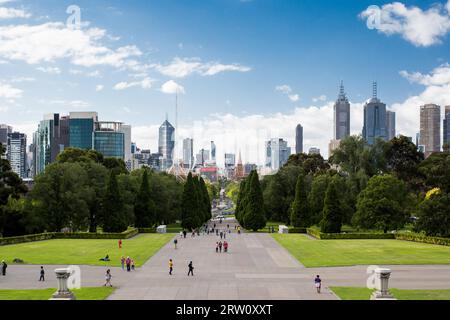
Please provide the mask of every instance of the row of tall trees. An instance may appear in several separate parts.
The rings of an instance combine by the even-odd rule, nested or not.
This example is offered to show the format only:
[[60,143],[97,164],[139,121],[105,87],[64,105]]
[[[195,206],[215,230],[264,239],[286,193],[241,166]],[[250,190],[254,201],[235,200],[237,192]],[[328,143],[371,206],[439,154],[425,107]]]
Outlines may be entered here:
[[[297,227],[320,226],[323,232],[340,232],[343,224],[348,224],[360,229],[377,229],[385,232],[400,229],[413,219],[417,220],[415,225],[416,231],[423,231],[430,235],[448,236],[450,231],[450,212],[448,205],[450,186],[450,152],[437,153],[424,160],[424,156],[408,138],[401,136],[388,142],[380,140],[373,146],[368,146],[361,136],[352,136],[342,141],[339,149],[334,152],[327,164],[320,155],[311,156],[302,154],[292,156],[287,163],[277,174],[265,178],[262,182],[264,201],[264,211],[267,219],[289,223]],[[425,197],[427,191],[435,188],[439,191],[429,197]]]
[[67,149],[58,156],[57,162],[46,167],[45,172],[36,177],[33,189],[25,195],[26,188],[18,177],[13,175],[6,161],[2,159],[2,168],[0,180],[1,208],[0,233],[4,236],[13,236],[47,231],[56,232],[63,230],[97,232],[99,226],[105,232],[121,232],[132,226],[149,228],[161,223],[171,223],[181,218],[181,205],[183,186],[173,176],[163,173],[157,173],[147,168],[128,173],[122,160],[106,158],[94,150]]
[[262,190],[260,185],[259,176],[255,170],[250,173],[250,175],[241,183],[236,205],[236,218],[243,227],[250,230],[256,231],[265,227],[266,225],[266,218],[264,214],[264,200]]
[[211,219],[211,202],[208,190],[204,180],[202,177],[193,177],[192,173],[189,173],[187,180],[184,186],[184,190],[182,195],[181,214],[182,228],[189,230],[194,230],[199,228]]

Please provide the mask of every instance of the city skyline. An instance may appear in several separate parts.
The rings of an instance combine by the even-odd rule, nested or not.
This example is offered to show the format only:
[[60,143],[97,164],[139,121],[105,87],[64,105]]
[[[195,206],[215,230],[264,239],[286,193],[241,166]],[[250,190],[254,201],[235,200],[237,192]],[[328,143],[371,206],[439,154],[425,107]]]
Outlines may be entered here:
[[[45,0],[38,5],[30,1],[1,2],[0,7],[19,10],[22,14],[0,18],[0,71],[0,121],[13,126],[15,131],[27,133],[29,143],[43,114],[95,110],[106,118],[128,123],[133,127],[132,138],[142,149],[158,150],[158,129],[166,112],[175,120],[175,92],[179,97],[178,150],[184,137],[193,137],[197,149],[208,148],[212,140],[217,142],[217,163],[223,163],[225,154],[242,152],[243,162],[264,164],[264,142],[275,137],[283,137],[291,146],[295,146],[295,126],[300,122],[304,129],[304,151],[316,146],[328,158],[328,145],[333,136],[333,105],[340,81],[344,80],[351,108],[350,134],[361,134],[364,102],[370,97],[370,83],[378,80],[380,97],[396,115],[396,133],[414,137],[420,128],[420,106],[431,103],[441,105],[441,114],[450,101],[448,28],[436,33],[431,20],[437,15],[445,21],[450,21],[450,2],[416,1],[414,6],[402,2],[398,7],[378,3],[384,28],[369,25],[371,1],[349,1],[339,5],[246,1],[209,2],[187,1],[180,4],[136,1],[132,4],[78,2],[81,12],[81,29],[74,31],[65,27],[67,3]],[[430,28],[422,28],[407,14],[413,11],[429,22]],[[270,29],[262,24],[269,13],[277,27]],[[327,27],[312,18],[316,11],[328,22]],[[39,41],[39,51],[21,44]],[[256,40],[253,34],[257,31],[265,34],[265,41]],[[266,41],[272,41],[279,50],[267,48]],[[169,22],[161,19],[170,12],[174,14]],[[230,29],[239,30],[240,40],[236,39]],[[53,37],[60,40],[56,43],[42,40]],[[354,50],[356,42],[366,50]],[[399,29],[386,28],[398,22]],[[313,39],[328,40],[319,43]]]

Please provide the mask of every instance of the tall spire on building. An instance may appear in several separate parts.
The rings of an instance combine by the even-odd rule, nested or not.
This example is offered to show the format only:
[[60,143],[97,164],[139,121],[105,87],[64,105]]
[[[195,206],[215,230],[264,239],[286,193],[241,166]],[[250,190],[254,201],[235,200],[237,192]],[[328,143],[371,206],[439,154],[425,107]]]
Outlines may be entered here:
[[339,95],[340,99],[344,99],[346,95],[345,94],[344,84],[343,80],[341,80],[340,87],[340,91]]
[[374,81],[373,84],[373,98],[376,99],[378,98],[378,86],[376,81]]

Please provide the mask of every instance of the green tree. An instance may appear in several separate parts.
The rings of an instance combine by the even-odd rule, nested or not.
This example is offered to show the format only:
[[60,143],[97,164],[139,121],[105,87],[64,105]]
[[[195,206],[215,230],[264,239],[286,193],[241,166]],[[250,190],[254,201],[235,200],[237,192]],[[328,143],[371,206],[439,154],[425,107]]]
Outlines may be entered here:
[[244,212],[245,202],[247,187],[247,182],[248,181],[244,180],[240,182],[239,189],[238,198],[237,198],[235,214],[236,218],[241,225],[243,224],[243,218]]
[[88,162],[93,161],[97,163],[103,163],[104,158],[102,153],[94,150],[87,150],[76,148],[67,148],[57,156],[57,162],[61,163],[74,162]]
[[200,178],[199,182],[201,194],[202,195],[201,199],[202,203],[203,211],[204,212],[202,221],[205,223],[210,220],[212,216],[211,207],[211,201],[207,187],[203,178]]
[[322,216],[324,205],[324,201],[327,189],[331,179],[330,175],[326,174],[322,174],[314,177],[313,182],[312,180],[311,190],[308,196],[309,209],[311,213],[312,219],[313,224],[318,224],[322,220]]
[[337,183],[334,177],[329,184],[325,196],[323,212],[322,216],[323,216],[322,220],[320,223],[321,231],[324,233],[340,233],[341,231],[344,215],[342,211],[342,206],[339,197],[339,193],[337,189]]
[[305,176],[302,172],[298,178],[296,189],[296,194],[294,202],[292,203],[291,212],[291,224],[295,227],[306,228],[312,226],[312,217],[310,216],[310,212],[308,206],[308,192],[305,181]]
[[128,174],[128,170],[127,170],[125,162],[121,159],[110,157],[104,158],[103,163],[103,165],[108,169],[114,171],[116,175],[123,174]]
[[425,183],[430,189],[435,187],[439,188],[445,192],[450,194],[450,152],[444,152],[440,153],[435,153],[430,156],[424,161],[420,164],[419,168],[419,172],[423,174],[425,178]]
[[383,230],[385,233],[389,230],[396,230],[402,228],[407,221],[408,215],[405,210],[407,197],[407,193],[405,183],[391,175],[383,175],[381,176],[376,176],[370,179],[366,189],[358,196],[357,206],[357,210],[353,218],[353,224],[364,229],[374,229]]
[[141,186],[136,198],[134,208],[135,222],[135,226],[139,228],[149,228],[153,226],[156,219],[154,210],[155,205],[151,198],[150,188],[148,174],[147,170],[144,170]]
[[201,225],[201,222],[198,215],[199,205],[198,194],[195,188],[195,184],[194,179],[190,172],[185,183],[184,190],[182,200],[182,211],[181,209],[182,226],[184,229],[191,230],[195,229]]
[[117,177],[114,171],[111,171],[110,176],[107,187],[106,192],[103,209],[104,209],[103,216],[103,231],[110,233],[123,232],[127,230],[128,226],[127,218],[124,211],[124,203],[120,193],[119,186],[117,181]]
[[415,226],[416,231],[423,231],[429,236],[450,237],[450,194],[446,193],[441,193],[437,195],[434,195],[429,199],[424,200],[418,207],[418,219]]
[[310,154],[312,155],[302,153],[300,154],[291,155],[286,163],[285,167],[294,166],[302,168],[305,174],[314,174],[327,171],[330,167],[329,165],[320,154]]
[[243,222],[244,220],[244,227],[251,230],[256,231],[266,226],[266,219],[264,213],[264,207],[262,191],[260,187],[259,177],[256,171],[252,171],[254,172],[250,175],[249,186],[245,208]]
[[81,165],[84,169],[86,173],[88,179],[87,183],[84,187],[86,188],[86,197],[85,199],[89,209],[89,232],[93,233],[97,232],[97,226],[102,223],[101,220],[102,214],[103,198],[105,194],[107,180],[108,178],[108,172],[106,168],[102,165],[96,162],[90,161],[91,162],[82,163]]

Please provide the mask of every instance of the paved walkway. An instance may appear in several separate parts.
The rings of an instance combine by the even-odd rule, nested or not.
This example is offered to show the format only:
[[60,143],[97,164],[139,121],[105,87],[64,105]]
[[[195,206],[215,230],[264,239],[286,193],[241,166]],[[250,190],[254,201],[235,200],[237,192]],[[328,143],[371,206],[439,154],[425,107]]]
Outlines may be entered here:
[[[218,239],[215,235],[203,236],[192,238],[188,235],[187,239],[179,239],[179,248],[175,251],[172,240],[165,246],[142,267],[131,273],[124,272],[119,268],[112,268],[113,283],[118,289],[109,299],[118,300],[124,299],[187,300],[206,299],[225,300],[338,299],[326,287],[331,286],[344,286],[365,287],[367,278],[367,266],[316,268],[305,268],[268,234],[233,234],[226,236],[230,246],[229,253],[216,254],[214,245]],[[387,266],[393,270],[390,286],[401,289],[450,289],[450,265],[400,266]],[[0,289],[33,289],[57,287],[54,269],[65,266],[45,266],[47,282],[38,282],[40,266],[9,264],[7,277],[0,276]],[[81,266],[82,274],[82,286],[87,287],[97,287],[104,284],[105,267]],[[325,289],[321,295],[316,294],[312,279],[318,274],[322,277]],[[187,277],[187,264],[193,260],[195,277]],[[168,275],[168,261],[172,258],[175,264],[173,277]],[[224,222],[220,227],[225,228],[228,222]],[[229,224],[234,232],[234,223]]]

